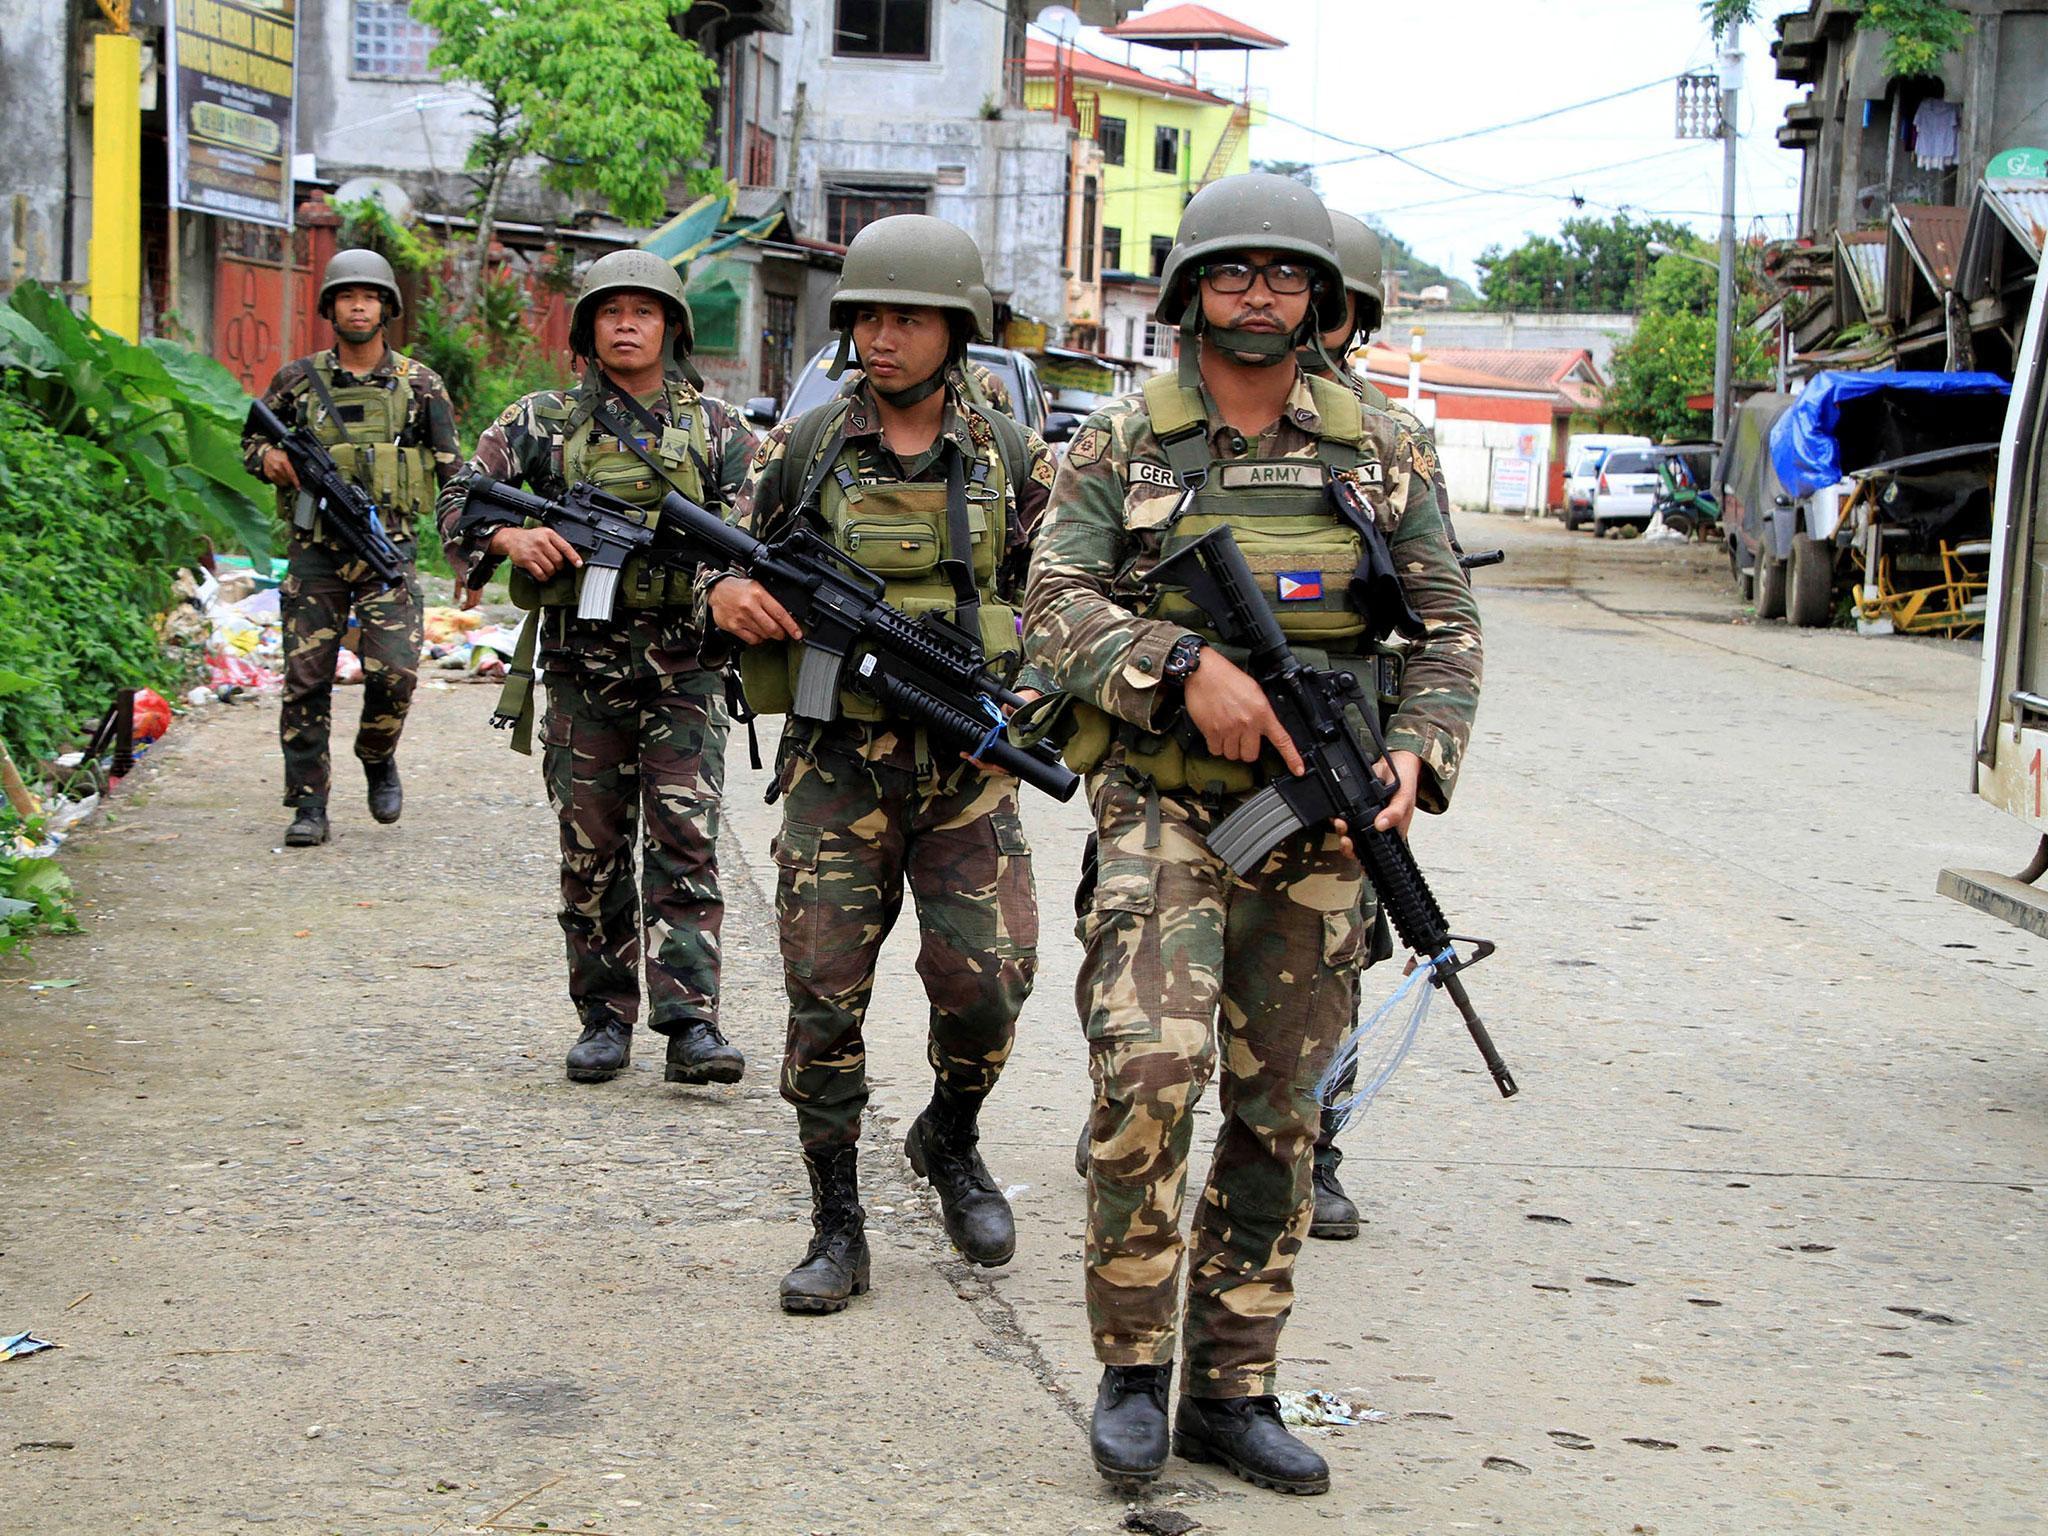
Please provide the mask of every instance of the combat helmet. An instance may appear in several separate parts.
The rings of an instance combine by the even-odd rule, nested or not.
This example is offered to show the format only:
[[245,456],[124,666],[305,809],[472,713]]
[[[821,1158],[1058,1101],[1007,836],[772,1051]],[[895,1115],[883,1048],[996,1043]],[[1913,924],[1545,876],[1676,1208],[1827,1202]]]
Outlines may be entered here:
[[[1181,327],[1183,372],[1192,372],[1195,337],[1205,335],[1231,352],[1276,364],[1323,330],[1342,323],[1347,308],[1341,268],[1329,214],[1316,194],[1297,180],[1267,173],[1247,173],[1223,178],[1198,191],[1187,204],[1161,274],[1156,320]],[[1292,337],[1214,327],[1203,320],[1196,282],[1208,262],[1249,250],[1265,250],[1306,262],[1317,272],[1308,313],[1298,334]]]
[[[960,361],[969,339],[985,339],[993,321],[993,299],[988,290],[980,252],[967,232],[936,216],[908,214],[884,217],[861,228],[848,246],[840,278],[829,308],[830,323],[840,334],[839,348],[829,372],[835,379],[845,367],[852,350],[853,313],[859,306],[931,306],[962,318],[953,323],[948,363]],[[908,407],[944,387],[945,366],[930,378],[904,391],[876,392],[892,405]]]
[[688,359],[695,346],[693,319],[680,274],[667,260],[649,251],[630,248],[605,254],[587,269],[572,310],[569,334],[570,350],[578,357],[595,361],[595,314],[598,300],[606,294],[628,290],[650,293],[662,300],[669,313],[670,349],[675,363],[692,383],[701,383]]
[[1380,234],[1355,216],[1334,209],[1329,211],[1345,290],[1357,298],[1354,331],[1356,335],[1368,335],[1379,329],[1384,313],[1384,293],[1383,282],[1384,254]]
[[336,290],[349,286],[368,286],[379,290],[385,298],[385,322],[403,314],[403,302],[396,276],[389,262],[382,254],[367,248],[346,248],[337,251],[329,260],[324,270],[316,304],[318,316],[331,322],[333,315],[333,296]]

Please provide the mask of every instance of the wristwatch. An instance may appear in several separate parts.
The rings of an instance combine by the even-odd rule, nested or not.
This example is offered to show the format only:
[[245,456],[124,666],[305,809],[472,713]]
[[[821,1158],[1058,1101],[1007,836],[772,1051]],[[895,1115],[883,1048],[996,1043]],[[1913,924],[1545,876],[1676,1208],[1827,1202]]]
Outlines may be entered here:
[[1187,634],[1176,640],[1168,652],[1161,673],[1163,680],[1172,683],[1182,683],[1197,669],[1200,653],[1208,642],[1197,634]]

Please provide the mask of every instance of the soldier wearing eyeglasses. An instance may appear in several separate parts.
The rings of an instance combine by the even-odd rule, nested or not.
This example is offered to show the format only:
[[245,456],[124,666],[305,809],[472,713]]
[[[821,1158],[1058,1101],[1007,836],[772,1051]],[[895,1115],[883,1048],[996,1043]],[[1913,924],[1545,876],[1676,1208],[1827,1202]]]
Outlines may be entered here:
[[[1265,1487],[1305,1495],[1328,1490],[1328,1465],[1282,1425],[1275,1396],[1279,1338],[1293,1298],[1292,1270],[1312,1219],[1311,1157],[1320,1119],[1315,1087],[1350,1021],[1360,952],[1376,903],[1342,826],[1323,826],[1284,842],[1256,872],[1238,878],[1206,846],[1208,832],[1266,783],[1303,765],[1257,682],[1221,647],[1201,610],[1141,585],[1149,568],[1219,525],[1232,528],[1289,639],[1310,664],[1364,668],[1368,623],[1350,594],[1365,535],[1344,506],[1362,500],[1391,553],[1403,596],[1427,629],[1408,662],[1387,739],[1399,786],[1377,826],[1404,831],[1415,808],[1444,809],[1471,729],[1481,669],[1476,608],[1443,533],[1423,454],[1411,434],[1338,382],[1302,372],[1295,353],[1346,313],[1331,219],[1312,192],[1287,178],[1251,174],[1217,181],[1190,200],[1162,276],[1158,320],[1181,327],[1180,367],[1090,417],[1072,442],[1034,552],[1025,606],[1027,656],[1080,701],[1068,762],[1089,774],[1100,870],[1078,928],[1084,952],[1077,988],[1093,1081],[1085,1293],[1095,1351],[1104,1366],[1090,1432],[1097,1469],[1119,1483],[1156,1478],[1168,1455],[1168,1396],[1176,1356],[1181,1369],[1172,1448]],[[1214,1074],[1224,1121],[1188,1239],[1179,1227],[1195,1101]]]

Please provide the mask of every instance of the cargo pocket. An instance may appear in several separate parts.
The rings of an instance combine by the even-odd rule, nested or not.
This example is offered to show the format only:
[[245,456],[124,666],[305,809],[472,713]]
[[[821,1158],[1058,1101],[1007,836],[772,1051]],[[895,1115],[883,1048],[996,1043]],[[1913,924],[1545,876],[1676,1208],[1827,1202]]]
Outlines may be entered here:
[[1103,860],[1091,904],[1076,928],[1084,953],[1076,986],[1086,1034],[1091,1043],[1156,1042],[1161,1038],[1161,1011],[1167,1003],[1154,866],[1142,860]]
[[776,902],[779,939],[784,962],[791,975],[809,979],[815,970],[818,915],[817,879],[821,834],[818,827],[785,821],[772,844],[772,855],[778,867]]
[[1018,814],[1013,808],[992,812],[989,818],[997,850],[995,885],[999,917],[999,927],[995,952],[999,958],[1030,962],[1036,959],[1039,936],[1039,920],[1029,845]]
[[566,814],[573,798],[574,754],[574,716],[551,705],[544,715],[541,732],[543,777],[549,799],[559,814]]

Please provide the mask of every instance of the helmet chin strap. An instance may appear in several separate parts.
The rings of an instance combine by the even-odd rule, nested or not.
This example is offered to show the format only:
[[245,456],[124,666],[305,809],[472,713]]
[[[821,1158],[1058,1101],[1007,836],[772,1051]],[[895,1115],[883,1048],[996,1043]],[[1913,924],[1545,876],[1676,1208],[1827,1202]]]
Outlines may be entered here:
[[1278,365],[1289,358],[1296,348],[1296,336],[1282,333],[1252,331],[1213,325],[1205,322],[1202,328],[1205,338],[1218,347],[1233,354],[1234,359],[1249,366],[1264,368]]

